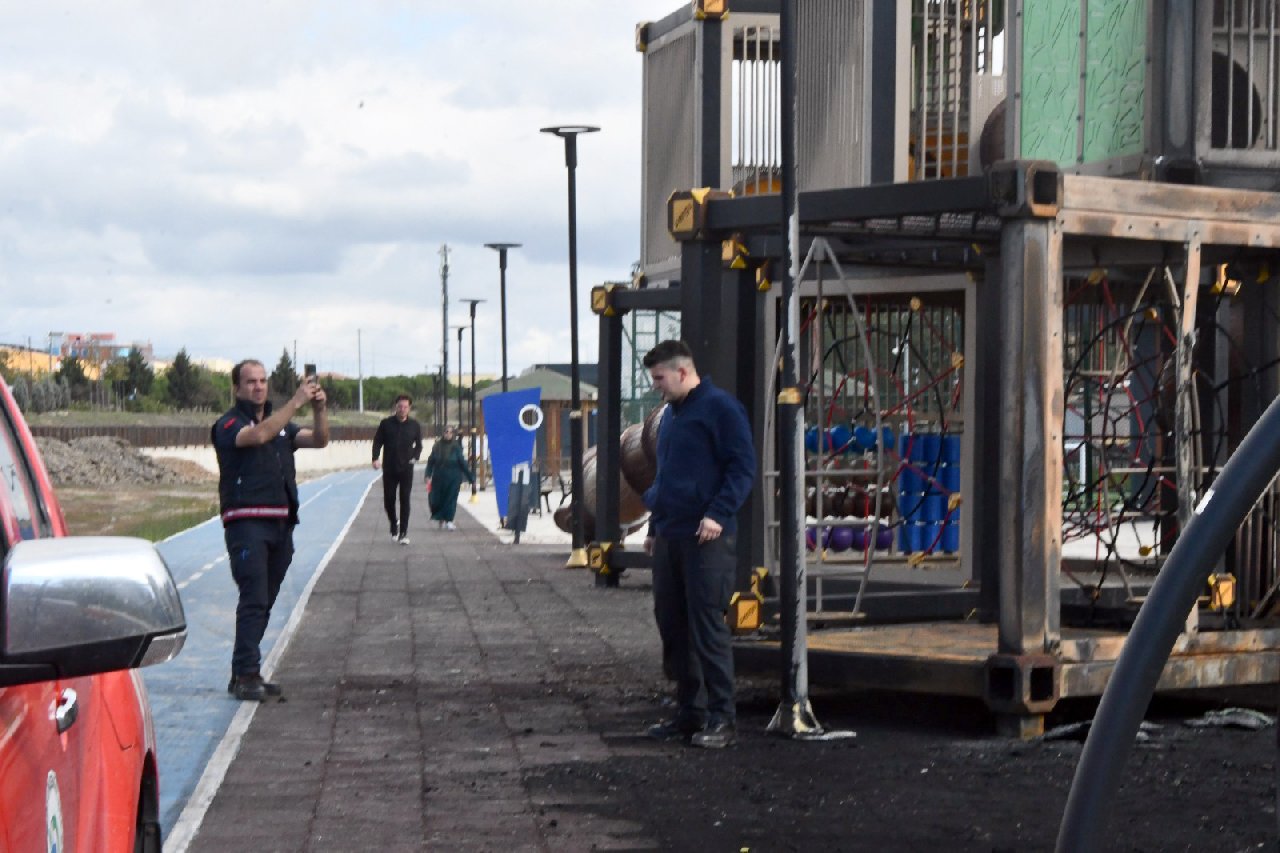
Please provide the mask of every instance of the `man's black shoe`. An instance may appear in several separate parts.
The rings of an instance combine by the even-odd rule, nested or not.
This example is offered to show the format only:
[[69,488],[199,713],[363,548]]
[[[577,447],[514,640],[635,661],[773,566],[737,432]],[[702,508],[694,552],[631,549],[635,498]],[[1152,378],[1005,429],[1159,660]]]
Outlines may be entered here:
[[252,701],[264,701],[268,698],[279,698],[284,694],[279,684],[264,681],[260,675],[255,675],[232,676],[228,684],[228,692],[233,694],[237,699]]
[[695,747],[711,749],[721,749],[733,745],[736,741],[736,732],[734,724],[729,722],[717,722],[698,732],[693,735],[690,742]]
[[681,740],[688,742],[692,736],[699,732],[701,727],[678,719],[673,718],[650,726],[646,731],[646,736],[652,739],[664,741]]

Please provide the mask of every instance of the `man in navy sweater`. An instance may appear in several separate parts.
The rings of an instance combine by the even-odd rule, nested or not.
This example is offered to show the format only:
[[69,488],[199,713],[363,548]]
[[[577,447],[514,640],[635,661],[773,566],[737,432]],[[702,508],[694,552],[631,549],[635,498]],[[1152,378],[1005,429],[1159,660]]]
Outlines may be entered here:
[[668,404],[660,422],[657,445],[657,469],[654,483],[643,495],[651,517],[644,549],[654,557],[653,578],[654,608],[665,657],[676,683],[677,716],[649,728],[648,736],[661,740],[684,739],[701,748],[724,748],[735,741],[734,678],[730,632],[725,619],[736,578],[736,516],[749,495],[756,473],[755,450],[746,410],[740,402],[698,374],[690,348],[680,340],[666,340],[647,353],[643,360],[654,387]]

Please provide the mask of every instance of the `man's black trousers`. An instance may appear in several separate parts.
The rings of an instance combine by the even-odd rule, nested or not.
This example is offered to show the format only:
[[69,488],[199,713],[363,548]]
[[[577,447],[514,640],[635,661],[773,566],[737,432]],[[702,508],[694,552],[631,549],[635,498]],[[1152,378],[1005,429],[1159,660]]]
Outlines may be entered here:
[[239,589],[231,673],[237,676],[260,673],[261,664],[260,645],[268,624],[271,610],[293,556],[292,526],[286,519],[245,519],[227,523],[224,532],[232,575]]
[[[384,507],[393,533],[397,532],[400,537],[406,536],[410,512],[410,495],[413,479],[413,468],[409,467],[397,472],[391,472],[383,468]],[[399,514],[396,507],[397,496],[399,500]]]
[[699,546],[695,536],[667,540],[658,536],[654,542],[653,586],[655,616],[676,687],[679,720],[696,725],[735,721],[733,662],[730,631],[724,618],[733,590],[736,572],[736,535],[727,535]]

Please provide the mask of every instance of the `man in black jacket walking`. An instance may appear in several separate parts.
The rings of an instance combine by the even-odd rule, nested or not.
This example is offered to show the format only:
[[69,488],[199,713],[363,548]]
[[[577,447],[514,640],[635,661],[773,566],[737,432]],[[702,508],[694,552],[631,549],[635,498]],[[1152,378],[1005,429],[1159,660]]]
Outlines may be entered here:
[[[422,436],[420,424],[409,416],[412,403],[410,396],[402,394],[395,399],[395,413],[380,422],[373,441],[372,464],[375,469],[381,468],[383,473],[384,504],[390,527],[390,535],[402,545],[408,545],[407,527],[410,514],[410,495],[413,479],[414,462],[419,459],[422,448]],[[396,505],[398,494],[399,512]]]

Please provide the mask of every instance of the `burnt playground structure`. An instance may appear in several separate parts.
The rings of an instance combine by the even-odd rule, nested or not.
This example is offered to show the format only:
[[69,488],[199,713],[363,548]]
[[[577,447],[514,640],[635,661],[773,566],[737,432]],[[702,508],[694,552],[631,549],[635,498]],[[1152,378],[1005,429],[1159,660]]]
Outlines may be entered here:
[[[1041,0],[795,0],[795,33],[784,38],[779,0],[701,0],[636,29],[644,67],[642,260],[633,282],[592,288],[600,335],[599,438],[592,474],[590,563],[603,585],[648,562],[620,540],[635,516],[636,460],[646,428],[626,402],[644,346],[634,329],[674,315],[702,370],[745,403],[757,437],[761,476],[740,521],[740,593],[733,609],[740,668],[776,671],[783,665],[776,582],[786,523],[804,518],[800,565],[809,676],[814,683],[983,698],[1008,735],[1034,735],[1059,699],[1101,695],[1138,609],[1172,547],[1242,437],[1280,390],[1280,6],[1275,0],[1100,2]],[[1280,682],[1280,489],[1273,481],[1216,564],[1203,566],[1204,586],[1158,682],[1161,690]],[[780,483],[779,361],[785,322],[797,343],[804,458],[793,490]],[[777,285],[786,264],[780,115],[794,110],[797,257],[792,311]],[[781,76],[785,50],[794,49],[795,99],[784,104]]]

